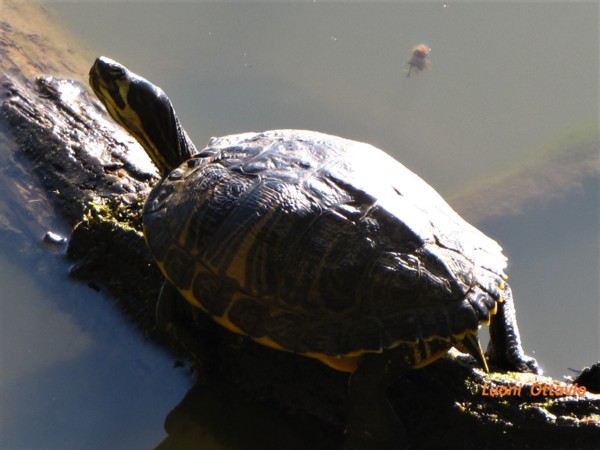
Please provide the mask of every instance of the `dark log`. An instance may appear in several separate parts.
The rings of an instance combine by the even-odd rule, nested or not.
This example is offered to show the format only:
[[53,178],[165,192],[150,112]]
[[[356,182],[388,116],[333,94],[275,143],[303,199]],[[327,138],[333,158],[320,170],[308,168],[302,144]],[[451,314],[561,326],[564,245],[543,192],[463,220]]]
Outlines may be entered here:
[[[109,120],[99,103],[82,83],[51,77],[28,80],[13,71],[2,79],[0,122],[9,130],[16,145],[16,158],[26,157],[28,164],[25,170],[37,177],[73,229],[67,254],[74,262],[72,275],[108,292],[115,298],[123,311],[145,335],[170,347],[176,357],[188,360],[200,387],[209,386],[226,396],[230,409],[237,399],[257,399],[268,410],[287,413],[288,422],[302,430],[305,448],[334,448],[340,443],[347,411],[347,375],[333,371],[316,361],[263,347],[246,338],[231,334],[182,301],[173,308],[176,326],[169,334],[156,327],[155,312],[161,277],[145,246],[141,230],[140,215],[144,198],[157,179],[154,171],[134,160],[143,151]],[[423,369],[411,371],[390,389],[390,399],[406,427],[413,448],[564,449],[600,449],[600,396],[588,392],[582,395],[536,394],[538,388],[568,384],[536,375],[484,373],[472,367],[469,358],[454,353]],[[589,380],[581,379],[579,386],[586,382],[590,389],[598,385],[598,367],[590,370]],[[512,395],[498,396],[483,395],[499,385],[512,390]],[[195,405],[194,390],[172,414]],[[166,420],[171,442],[177,442],[177,427],[171,428]],[[22,172],[19,176],[25,180],[29,174]]]

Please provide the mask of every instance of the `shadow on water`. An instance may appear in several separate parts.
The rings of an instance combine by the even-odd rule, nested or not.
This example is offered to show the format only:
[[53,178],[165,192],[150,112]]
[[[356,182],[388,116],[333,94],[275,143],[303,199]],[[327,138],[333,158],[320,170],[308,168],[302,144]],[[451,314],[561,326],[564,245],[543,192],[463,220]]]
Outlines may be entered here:
[[[211,384],[210,387],[199,385],[190,389],[184,399],[168,416],[164,426],[169,436],[155,450],[221,449],[234,450],[277,450],[281,449],[298,450],[310,449],[321,450],[338,448],[340,444],[339,440],[341,436],[331,433],[316,420],[305,417],[296,417],[290,420],[276,408],[267,405],[246,400],[228,385]],[[312,430],[308,434],[304,430]]]

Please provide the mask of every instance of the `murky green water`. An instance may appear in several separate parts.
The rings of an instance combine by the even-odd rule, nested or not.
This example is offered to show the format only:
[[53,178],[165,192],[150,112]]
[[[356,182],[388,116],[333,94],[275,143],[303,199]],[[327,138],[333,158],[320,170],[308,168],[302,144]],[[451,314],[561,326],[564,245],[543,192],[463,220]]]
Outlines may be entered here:
[[[502,243],[510,259],[509,269],[524,346],[537,357],[549,375],[560,376],[600,358],[599,225],[600,202],[598,176],[581,179],[580,170],[560,171],[571,164],[569,149],[583,138],[592,154],[598,150],[598,4],[381,3],[238,3],[50,2],[52,9],[98,54],[109,56],[161,86],[168,93],[192,139],[200,146],[212,135],[280,128],[313,129],[371,143],[391,153],[448,197],[457,200],[471,220]],[[189,389],[184,371],[173,369],[171,359],[145,342],[108,301],[82,284],[48,282],[66,276],[68,264],[59,253],[49,252],[46,268],[0,248],[1,316],[2,330],[0,396],[1,429],[0,447],[9,449],[62,448],[153,448],[164,438],[163,421]],[[549,151],[565,153],[562,164],[543,173],[546,183],[533,176],[519,193],[528,200],[520,210],[484,220],[470,213],[465,198],[477,198],[478,188],[491,179],[531,166],[543,166]],[[406,62],[415,44],[430,45],[432,69],[406,77]],[[499,184],[496,196],[489,196],[489,209],[496,208],[505,188]],[[219,444],[207,440],[198,448],[219,448]]]

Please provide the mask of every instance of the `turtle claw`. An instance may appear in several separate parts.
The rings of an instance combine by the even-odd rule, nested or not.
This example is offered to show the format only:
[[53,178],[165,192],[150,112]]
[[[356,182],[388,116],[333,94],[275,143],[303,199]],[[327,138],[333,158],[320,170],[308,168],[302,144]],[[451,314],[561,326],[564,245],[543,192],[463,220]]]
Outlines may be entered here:
[[498,354],[490,341],[490,345],[486,353],[491,365],[501,369],[525,373],[532,373],[541,375],[543,372],[535,358],[527,356],[521,351],[512,353],[508,351],[501,355]]
[[539,374],[541,375],[543,371],[539,366],[536,359],[525,355],[521,355],[518,359],[511,361],[511,366],[513,366],[515,370],[519,372]]
[[525,360],[523,361],[524,365],[523,367],[525,372],[530,372],[535,374],[542,375],[543,373],[543,369],[538,365],[537,360],[531,357],[525,356]]

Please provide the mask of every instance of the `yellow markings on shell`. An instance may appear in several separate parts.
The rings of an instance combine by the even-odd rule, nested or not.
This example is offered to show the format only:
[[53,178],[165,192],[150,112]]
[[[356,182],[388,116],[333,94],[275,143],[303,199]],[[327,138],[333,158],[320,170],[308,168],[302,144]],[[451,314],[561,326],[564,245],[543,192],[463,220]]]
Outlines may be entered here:
[[[505,290],[507,285],[505,281],[508,277],[506,276],[504,276],[500,283],[497,286],[500,291],[504,291]],[[498,302],[504,302],[504,297],[502,296],[500,296],[498,300]],[[493,314],[497,313],[496,312],[496,310],[494,310]]]
[[489,311],[490,313],[490,318],[486,320],[479,322],[489,326],[491,322],[492,316],[497,314],[498,308],[498,302],[500,302],[504,299],[500,298],[498,301],[494,302],[494,308]]
[[317,354],[308,353],[304,355],[310,357],[317,359],[328,366],[336,370],[343,372],[348,372],[352,373],[356,368],[361,358],[362,354],[358,356],[343,356],[337,357],[333,356],[329,356]]
[[[239,253],[234,257],[232,262],[229,266],[226,273],[228,276],[238,281],[239,285],[245,285],[246,281],[246,264],[249,248],[251,247],[251,243],[248,242],[250,238],[246,237],[243,242]],[[246,245],[248,246],[246,249]]]
[[[444,356],[448,351],[448,349],[444,350],[441,350],[433,354],[429,352],[429,354],[425,357],[427,358],[419,359],[421,360],[417,359],[415,360],[418,361],[413,367],[419,369],[417,368],[422,368],[432,363],[438,359]],[[430,347],[426,346],[427,350]],[[415,350],[416,354],[417,350]]]
[[[317,353],[305,353],[300,355],[312,358],[317,359],[335,370],[346,372],[353,372],[356,368],[361,356],[366,352],[362,351],[355,351],[346,355],[334,356],[329,356]],[[222,316],[217,316],[211,315],[213,320],[231,332],[241,335],[248,336],[237,325],[233,324],[229,318],[229,310],[236,301],[235,295],[240,293],[236,292],[231,300],[228,308]],[[282,351],[291,352],[293,350],[285,348],[267,336],[261,337],[250,337],[256,342],[267,347]],[[178,288],[181,295],[192,305],[200,309],[210,315],[206,309],[195,297],[191,290],[182,290]],[[164,275],[164,264],[161,262],[156,262]]]
[[183,228],[180,230],[179,235],[177,242],[178,246],[183,249],[186,248],[187,244],[188,236],[192,219],[193,219],[193,215],[190,214],[190,216],[186,222]]
[[178,289],[180,293],[189,303],[195,307],[202,309],[204,312],[209,313],[201,303],[196,299],[191,290],[182,290]]
[[[478,335],[478,329],[473,330],[468,329],[463,332],[450,337],[432,336],[418,340],[398,340],[389,347],[393,348],[403,345],[413,349],[414,368],[422,368],[432,363],[446,354],[449,349],[456,342],[463,341],[467,335]],[[383,349],[376,351],[358,350],[341,355],[328,355],[311,352],[297,354],[316,359],[336,370],[344,372],[354,372],[362,356],[366,353],[382,353]],[[245,336],[249,336],[229,319],[229,311],[234,303],[238,301],[237,297],[244,294],[236,290],[229,302],[229,306],[221,316],[210,315],[216,322],[231,332]],[[248,337],[260,344],[280,351],[293,352],[293,350],[285,348],[267,336],[257,337]],[[192,305],[210,314],[193,293],[191,289],[184,290],[178,289],[182,296]],[[434,341],[448,342],[448,348],[433,351],[430,344]],[[157,262],[161,271],[165,274],[163,262]],[[245,249],[246,254],[254,241],[254,237]],[[489,312],[493,315],[497,313],[497,302],[494,309]],[[479,322],[489,325],[490,320]],[[201,268],[197,264],[196,273]]]
[[[180,289],[180,287],[173,284],[184,298],[193,306],[199,308],[205,312],[208,313],[208,312],[200,302],[196,300],[191,290],[184,290]],[[169,283],[173,283],[168,276],[162,261],[156,261],[157,264],[160,270],[167,279]],[[195,273],[198,271],[196,269]]]
[[[211,315],[195,296],[191,290],[182,290],[178,288],[181,295],[192,305],[202,310],[211,316],[212,319],[231,332],[242,335],[247,336],[247,333],[244,332],[229,319],[229,311],[234,303],[237,301],[236,296],[242,294],[238,291],[234,292],[233,297],[230,301],[228,307],[222,316]],[[284,351],[289,351],[268,337],[264,336],[258,338],[250,337],[256,342],[271,348]],[[159,264],[162,271],[163,265]]]
[[[414,362],[413,367],[418,368],[424,367],[446,354],[451,346],[451,339],[433,336],[427,338],[423,338],[420,342],[413,343],[411,347],[413,351],[413,360]],[[448,347],[445,349],[439,349],[436,353],[432,353],[429,342],[433,342],[435,340],[440,340],[448,343]]]
[[226,274],[231,278],[237,280],[240,286],[246,286],[246,267],[249,251],[256,239],[254,232],[256,225],[247,231],[246,234],[238,248],[235,251],[235,255],[231,263],[227,269]]
[[[256,239],[260,231],[271,220],[272,210],[267,214],[262,217],[247,230],[245,231],[245,235],[238,247],[234,249],[235,255],[226,272],[227,276],[237,281],[240,286],[247,286],[248,279],[246,279],[247,271],[247,264],[249,257],[249,253],[256,241]],[[255,274],[257,271],[255,266],[255,268]]]

